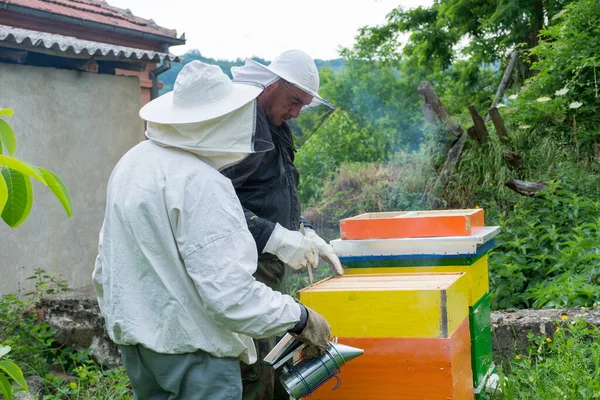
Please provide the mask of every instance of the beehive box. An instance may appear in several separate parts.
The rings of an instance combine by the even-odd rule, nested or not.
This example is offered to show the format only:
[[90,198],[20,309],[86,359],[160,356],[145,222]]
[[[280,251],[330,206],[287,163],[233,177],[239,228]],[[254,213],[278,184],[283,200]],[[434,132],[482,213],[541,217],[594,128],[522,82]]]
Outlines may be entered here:
[[496,227],[487,227],[474,236],[466,238],[460,237],[383,240],[357,241],[338,241],[337,250],[343,254],[340,258],[348,275],[369,274],[451,272],[464,272],[467,278],[468,288],[473,385],[476,389],[481,387],[486,376],[493,369],[492,346],[489,294],[488,261],[487,253],[493,246],[493,239],[500,229]]
[[465,210],[447,210],[423,211],[368,213],[345,219],[340,221],[340,239],[347,240],[430,237],[459,236],[469,236],[484,226],[484,209],[467,209]]
[[357,262],[351,263],[352,266],[348,268],[348,264],[343,257],[340,258],[345,268],[346,275],[373,274],[387,274],[410,273],[465,273],[467,280],[469,307],[473,307],[489,290],[488,264],[488,254],[478,258],[470,265],[394,265],[393,261],[389,263],[367,262]]
[[301,302],[322,314],[332,326],[332,335],[337,336],[340,343],[364,349],[365,354],[343,366],[340,376],[342,383],[341,387],[332,392],[332,381],[316,391],[310,398],[322,399],[473,399],[468,308],[468,284],[466,274],[461,273],[427,274],[351,275],[333,278],[320,282],[299,292]]

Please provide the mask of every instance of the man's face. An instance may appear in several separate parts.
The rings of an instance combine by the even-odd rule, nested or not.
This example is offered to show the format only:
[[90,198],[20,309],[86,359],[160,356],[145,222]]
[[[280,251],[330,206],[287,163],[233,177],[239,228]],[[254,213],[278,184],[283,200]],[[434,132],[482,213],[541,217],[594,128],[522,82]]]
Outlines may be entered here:
[[312,96],[293,85],[281,79],[265,89],[258,99],[261,106],[265,112],[270,122],[277,126],[292,118],[297,118],[303,106],[310,104],[313,98]]

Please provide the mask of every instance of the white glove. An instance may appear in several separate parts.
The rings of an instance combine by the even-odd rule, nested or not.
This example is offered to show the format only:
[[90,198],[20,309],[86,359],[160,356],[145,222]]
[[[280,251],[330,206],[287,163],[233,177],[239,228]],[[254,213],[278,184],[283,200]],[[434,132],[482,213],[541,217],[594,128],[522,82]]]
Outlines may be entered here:
[[271,235],[264,248],[263,253],[269,253],[277,256],[280,260],[288,265],[293,269],[298,270],[307,266],[307,264],[314,264],[317,260],[317,256],[318,252],[316,243],[311,238],[303,235],[299,232],[288,230],[277,223]]
[[[305,236],[313,240],[316,244],[318,252],[318,256],[332,265],[337,275],[344,275],[344,271],[340,261],[334,251],[332,246],[326,243],[314,230],[309,228],[305,228]],[[318,258],[317,258],[315,267],[317,267],[319,262]]]

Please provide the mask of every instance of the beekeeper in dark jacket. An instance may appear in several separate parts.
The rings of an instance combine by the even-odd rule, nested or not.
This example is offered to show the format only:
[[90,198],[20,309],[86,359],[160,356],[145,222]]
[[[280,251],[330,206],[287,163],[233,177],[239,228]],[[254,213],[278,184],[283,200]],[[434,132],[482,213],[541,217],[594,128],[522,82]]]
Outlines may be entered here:
[[[257,85],[265,88],[258,98],[257,135],[273,142],[275,148],[264,153],[252,154],[240,163],[220,171],[230,178],[243,207],[249,229],[255,239],[260,260],[254,277],[275,290],[286,292],[283,283],[285,264],[296,270],[307,267],[317,268],[320,258],[330,263],[338,274],[343,274],[342,266],[332,247],[323,240],[301,216],[301,207],[298,194],[299,175],[294,163],[294,147],[292,133],[287,121],[298,116],[303,109],[319,106],[333,110],[333,106],[318,95],[319,83],[319,74],[313,59],[303,51],[293,50],[282,53],[266,66],[247,58],[243,66],[230,69],[235,82]],[[243,371],[245,400],[288,398],[282,390],[273,390],[275,379],[273,370],[257,364]],[[276,342],[275,337],[257,341],[259,358],[263,358]],[[301,220],[306,226],[303,235],[299,230]]]

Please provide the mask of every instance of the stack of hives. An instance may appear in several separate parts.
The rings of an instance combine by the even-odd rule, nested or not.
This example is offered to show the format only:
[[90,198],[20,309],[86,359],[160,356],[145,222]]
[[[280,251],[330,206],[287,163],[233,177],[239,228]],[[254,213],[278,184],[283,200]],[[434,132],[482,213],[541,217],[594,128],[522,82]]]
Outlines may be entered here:
[[496,227],[484,227],[483,210],[461,210],[366,214],[344,220],[340,224],[341,239],[331,242],[346,269],[346,276],[323,281],[299,293],[302,302],[322,313],[331,323],[333,334],[339,337],[340,342],[364,349],[366,354],[340,374],[343,384],[334,392],[327,384],[314,394],[314,398],[375,399],[471,399],[478,393],[493,368],[492,360],[488,268],[487,252],[493,247],[493,238],[500,230]]

